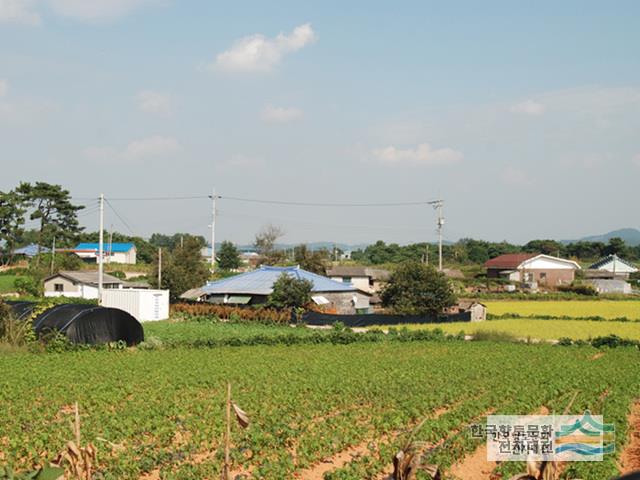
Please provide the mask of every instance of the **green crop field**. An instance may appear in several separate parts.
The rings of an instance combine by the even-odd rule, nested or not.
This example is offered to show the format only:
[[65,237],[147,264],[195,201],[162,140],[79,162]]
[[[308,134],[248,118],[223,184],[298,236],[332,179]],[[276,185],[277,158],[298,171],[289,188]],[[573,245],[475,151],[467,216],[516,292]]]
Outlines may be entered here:
[[[220,478],[226,381],[233,383],[234,399],[248,414],[253,422],[246,431],[234,426],[231,453],[234,473],[262,479],[323,478],[333,480],[377,478],[389,473],[392,457],[407,438],[407,432],[425,418],[429,419],[414,437],[436,447],[427,460],[440,465],[450,480],[452,465],[472,454],[482,443],[469,435],[469,424],[483,421],[488,413],[523,414],[540,411],[541,406],[560,413],[577,391],[571,414],[590,409],[616,426],[616,451],[622,450],[627,434],[627,415],[631,404],[640,394],[639,351],[631,348],[610,349],[602,356],[593,348],[454,341],[379,342],[375,344],[225,347],[221,348],[171,348],[163,350],[82,351],[53,354],[9,353],[0,356],[0,463],[22,470],[52,458],[71,438],[72,403],[79,401],[81,412],[82,440],[97,446],[99,479],[161,478],[166,479]],[[617,473],[618,452],[601,462],[579,462],[567,466],[568,478],[601,480]],[[523,469],[522,464],[506,463],[497,468],[506,476]]]
[[481,322],[449,323],[422,325],[407,325],[411,330],[439,328],[448,333],[454,334],[462,331],[466,334],[472,335],[478,332],[500,332],[512,335],[519,338],[550,339],[570,338],[576,340],[583,340],[601,336],[614,335],[629,339],[640,340],[640,322],[595,321],[581,320],[549,320],[523,318],[509,319],[492,320]]
[[530,316],[583,317],[601,317],[609,319],[625,317],[629,319],[640,319],[640,301],[629,300],[613,301],[608,300],[562,301],[512,301],[485,301],[488,313],[494,315],[517,314],[521,316]]

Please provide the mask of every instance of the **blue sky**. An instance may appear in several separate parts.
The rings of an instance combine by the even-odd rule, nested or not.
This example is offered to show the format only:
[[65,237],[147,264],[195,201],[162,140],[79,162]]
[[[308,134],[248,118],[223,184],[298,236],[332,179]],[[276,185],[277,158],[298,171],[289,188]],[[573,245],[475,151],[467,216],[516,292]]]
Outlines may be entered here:
[[[638,2],[307,2],[234,2],[147,0],[0,0],[0,157],[3,167],[0,189],[9,189],[19,182],[41,180],[64,184],[79,200],[103,193],[109,198],[205,195],[215,186],[219,195],[290,201],[376,203],[445,199],[446,238],[470,237],[521,242],[535,237],[572,238],[626,226],[639,227],[631,199],[640,175],[640,39]],[[429,206],[382,208],[319,208],[252,204],[222,199],[219,203],[218,238],[248,243],[261,225],[271,222],[284,228],[288,242],[323,240],[346,242],[435,240],[435,215]],[[111,202],[126,223],[107,210],[107,226],[141,235],[181,230],[206,235],[211,210],[207,199],[169,202]],[[88,229],[95,229],[97,218],[90,209],[82,218]]]

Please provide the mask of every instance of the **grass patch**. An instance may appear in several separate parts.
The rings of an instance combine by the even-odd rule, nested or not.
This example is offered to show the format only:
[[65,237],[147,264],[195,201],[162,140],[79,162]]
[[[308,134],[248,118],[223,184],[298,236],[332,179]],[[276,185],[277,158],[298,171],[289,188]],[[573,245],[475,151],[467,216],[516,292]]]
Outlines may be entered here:
[[8,293],[15,292],[14,283],[17,275],[0,275],[0,293]]

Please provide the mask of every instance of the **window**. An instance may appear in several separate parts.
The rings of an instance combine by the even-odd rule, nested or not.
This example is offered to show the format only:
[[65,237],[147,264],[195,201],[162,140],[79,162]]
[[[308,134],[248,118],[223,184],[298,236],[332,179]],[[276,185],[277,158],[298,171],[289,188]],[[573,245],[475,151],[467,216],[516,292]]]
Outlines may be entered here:
[[352,283],[352,277],[342,277],[342,282],[348,284]]
[[54,291],[57,292],[64,292],[64,285],[60,283],[56,283],[55,285],[54,283]]

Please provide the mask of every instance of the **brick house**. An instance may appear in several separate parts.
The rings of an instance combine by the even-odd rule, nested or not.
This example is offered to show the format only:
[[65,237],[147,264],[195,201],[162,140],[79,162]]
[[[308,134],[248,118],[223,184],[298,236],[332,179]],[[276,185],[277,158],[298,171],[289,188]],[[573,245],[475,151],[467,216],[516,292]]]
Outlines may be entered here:
[[576,271],[582,268],[574,261],[542,254],[517,253],[501,255],[490,260],[485,263],[488,278],[500,278],[522,283],[536,283],[543,286],[557,286],[570,284],[574,281]]

